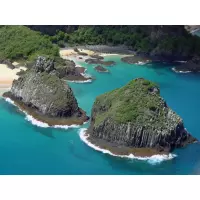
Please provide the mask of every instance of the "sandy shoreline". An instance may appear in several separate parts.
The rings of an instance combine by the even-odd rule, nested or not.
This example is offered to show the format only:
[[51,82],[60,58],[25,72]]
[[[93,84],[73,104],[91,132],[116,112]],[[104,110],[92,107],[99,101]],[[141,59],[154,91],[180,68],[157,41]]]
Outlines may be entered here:
[[124,56],[131,55],[135,54],[135,52],[128,49],[122,46],[115,46],[97,45],[87,45],[85,46],[78,46],[77,48],[81,53],[85,53],[88,55],[81,55],[76,52],[75,52],[73,47],[71,47],[60,49],[60,55],[61,57],[66,59],[67,58],[74,58],[74,57],[80,60],[84,58],[90,58],[91,55],[97,55],[105,57],[106,56],[114,56],[119,55]]
[[[65,49],[61,49],[60,52],[60,56],[62,57],[73,56],[77,56],[82,57],[82,55],[79,55],[76,51],[75,53],[74,48],[63,48]],[[88,54],[88,56],[96,54],[94,53],[96,52],[89,50],[84,49],[80,49],[78,50],[82,53],[84,53]]]
[[[25,67],[21,67],[13,69],[7,68],[9,67],[5,64],[0,64],[0,96],[2,96],[2,94],[10,89],[12,85],[13,80],[18,79],[18,77],[17,73],[22,70],[26,70],[26,68]],[[19,64],[16,62],[12,63],[16,66]]]
[[93,51],[93,52],[101,54],[108,54],[127,55],[135,54],[135,51],[132,50],[127,47],[128,46],[122,45],[115,46],[103,45],[87,45],[81,46],[82,45],[78,46],[77,47],[77,48]]

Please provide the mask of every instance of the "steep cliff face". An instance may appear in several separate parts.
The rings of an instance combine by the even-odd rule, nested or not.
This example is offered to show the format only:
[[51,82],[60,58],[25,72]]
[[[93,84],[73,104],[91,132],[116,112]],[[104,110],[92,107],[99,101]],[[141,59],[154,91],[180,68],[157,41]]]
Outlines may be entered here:
[[53,75],[54,69],[54,65],[52,60],[46,60],[43,58],[39,57],[34,66],[25,73],[18,78],[18,80],[14,80],[12,87],[10,92],[4,94],[5,97],[9,97],[15,101],[24,108],[33,113],[38,113],[35,115],[43,116],[51,118],[71,118],[78,119],[83,118],[83,121],[86,121],[88,119],[84,112],[79,107],[76,99],[69,85],[54,74]]
[[45,72],[40,73],[36,73],[31,70],[25,74],[25,75],[14,81],[11,89],[11,93],[16,97],[22,100],[26,104],[30,106],[34,107],[44,115],[57,116],[70,116],[77,112],[78,112],[78,105],[76,100],[70,87],[56,76],[55,75],[51,75]]
[[125,86],[97,97],[92,110],[91,122],[88,133],[92,141],[99,140],[105,141],[116,146],[135,148],[152,148],[160,151],[164,151],[168,152],[177,147],[181,147],[189,143],[196,141],[185,129],[182,120],[175,112],[170,109],[160,95],[158,86],[151,82],[143,79],[136,79],[133,80]]

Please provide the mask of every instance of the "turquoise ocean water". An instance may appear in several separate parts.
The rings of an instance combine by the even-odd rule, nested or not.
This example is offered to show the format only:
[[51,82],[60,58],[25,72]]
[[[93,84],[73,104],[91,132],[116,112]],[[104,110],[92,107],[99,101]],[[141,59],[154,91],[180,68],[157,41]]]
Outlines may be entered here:
[[[154,174],[200,174],[200,144],[192,144],[183,149],[179,149],[174,152],[177,156],[173,159],[161,162],[152,161],[151,163],[135,159],[130,159],[114,157],[97,151],[86,145],[79,137],[80,128],[67,129],[44,128],[32,125],[29,121],[25,120],[26,116],[15,107],[2,99],[0,99],[0,174],[68,174],[95,174],[99,175],[104,174],[131,174],[135,175]],[[96,65],[90,65],[79,63],[86,67],[88,73],[97,78],[91,83],[69,83],[72,88],[80,106],[90,115],[92,106],[96,96],[124,85],[131,80],[138,77],[143,77],[159,84],[161,89],[161,94],[165,99],[170,107],[180,115],[184,120],[185,126],[190,133],[200,140],[200,119],[199,115],[200,111],[200,74],[194,74],[190,73],[184,74],[180,74],[174,73],[171,69],[173,66],[159,64],[153,65],[131,65],[120,62],[120,58],[116,56],[109,56],[104,59],[117,61],[117,66],[109,67],[110,73],[98,73],[92,68]],[[90,124],[86,124],[81,127],[86,127]]]

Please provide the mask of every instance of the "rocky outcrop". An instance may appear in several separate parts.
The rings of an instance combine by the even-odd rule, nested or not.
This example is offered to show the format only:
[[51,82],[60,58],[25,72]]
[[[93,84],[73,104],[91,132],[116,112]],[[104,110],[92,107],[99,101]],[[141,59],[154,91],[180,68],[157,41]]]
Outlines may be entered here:
[[95,67],[94,67],[96,71],[101,72],[109,72],[107,69],[99,65]]
[[190,135],[184,127],[183,120],[173,111],[168,107],[166,103],[160,95],[160,91],[157,85],[147,80],[139,78],[132,81],[123,87],[104,94],[96,98],[96,100],[93,106],[90,126],[87,133],[91,142],[103,148],[108,149],[114,153],[129,154],[131,151],[132,153],[144,150],[144,151],[148,150],[147,154],[141,154],[145,156],[153,149],[153,154],[171,152],[174,148],[178,148],[197,141],[195,138]]
[[76,80],[84,81],[92,78],[89,77],[85,77],[82,72],[81,74],[79,67],[78,69],[75,64],[74,61],[68,60],[64,60],[64,64],[60,64],[56,62],[52,59],[45,57],[43,57],[39,56],[35,64],[35,68],[36,72],[39,71],[44,72],[44,71],[53,75],[55,75],[62,79],[69,80],[78,81]]
[[104,57],[97,54],[93,54],[95,55],[90,55],[91,58],[94,58],[99,60],[103,60],[104,58]]
[[85,112],[81,109],[78,106],[77,100],[74,96],[73,92],[69,85],[65,82],[61,80],[58,76],[54,74],[55,69],[53,60],[48,60],[43,57],[39,57],[36,62],[34,66],[16,80],[13,81],[13,84],[10,92],[4,93],[4,97],[8,97],[12,99],[18,106],[36,118],[49,124],[50,125],[69,125],[74,123],[77,124],[81,124],[88,119]]
[[179,72],[185,73],[188,72],[193,72],[195,73],[200,72],[200,57],[198,56],[193,57],[190,61],[185,62],[187,63],[182,63],[182,64],[175,67],[174,66],[174,71]]
[[122,61],[129,64],[137,64],[141,63],[141,62],[145,64],[151,62],[151,58],[146,56],[140,56],[134,55],[136,56],[126,56],[121,58],[121,62]]
[[96,59],[88,58],[90,59],[86,59],[85,62],[89,64],[98,64],[108,66],[112,66],[116,64],[114,61],[103,61],[100,59]]
[[8,66],[8,68],[13,69],[15,69],[15,67],[10,60],[4,59],[0,59],[0,64],[4,64]]

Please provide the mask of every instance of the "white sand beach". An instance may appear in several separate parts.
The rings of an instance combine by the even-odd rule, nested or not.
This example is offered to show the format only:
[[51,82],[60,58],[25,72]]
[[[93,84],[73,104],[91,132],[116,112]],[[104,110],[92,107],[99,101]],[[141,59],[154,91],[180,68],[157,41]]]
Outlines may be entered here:
[[[25,67],[21,67],[14,69],[13,70],[7,67],[8,66],[4,64],[0,64],[0,96],[2,96],[2,94],[6,91],[7,91],[11,88],[13,80],[18,79],[18,75],[15,74],[21,70],[26,70],[26,68]],[[14,63],[12,63],[16,66],[19,64],[16,62]]]
[[[78,53],[74,51],[73,47],[72,49],[61,49],[60,51],[60,55],[61,57],[72,56],[78,55]],[[95,54],[95,52],[90,50],[82,49],[78,49],[79,51],[83,53],[87,53],[89,56]]]

